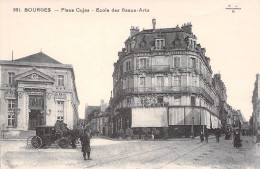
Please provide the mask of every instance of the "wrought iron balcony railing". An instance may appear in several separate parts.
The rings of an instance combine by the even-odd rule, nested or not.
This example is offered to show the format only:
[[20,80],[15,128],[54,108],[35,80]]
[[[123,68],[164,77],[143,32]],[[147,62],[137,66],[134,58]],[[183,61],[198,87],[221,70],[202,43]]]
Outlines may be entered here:
[[130,88],[121,90],[117,93],[120,95],[135,94],[158,93],[194,93],[203,95],[207,100],[213,104],[214,102],[214,100],[211,95],[206,92],[203,88],[190,86],[189,87],[177,86],[166,86],[162,87],[148,87]]

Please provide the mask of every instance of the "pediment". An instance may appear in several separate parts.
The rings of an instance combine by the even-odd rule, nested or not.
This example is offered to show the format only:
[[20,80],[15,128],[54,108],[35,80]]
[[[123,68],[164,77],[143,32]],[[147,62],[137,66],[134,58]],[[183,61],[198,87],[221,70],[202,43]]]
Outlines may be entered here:
[[26,72],[20,74],[14,77],[15,81],[20,82],[18,81],[27,82],[41,82],[54,83],[55,79],[46,74],[42,72],[35,69],[31,69],[33,70],[30,70]]

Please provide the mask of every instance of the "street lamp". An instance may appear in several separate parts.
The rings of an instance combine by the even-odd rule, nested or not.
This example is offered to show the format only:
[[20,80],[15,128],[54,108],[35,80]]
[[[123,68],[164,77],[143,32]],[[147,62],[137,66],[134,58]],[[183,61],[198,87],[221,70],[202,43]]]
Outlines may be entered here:
[[192,117],[192,130],[191,128],[192,135],[193,140],[194,138],[194,117]]

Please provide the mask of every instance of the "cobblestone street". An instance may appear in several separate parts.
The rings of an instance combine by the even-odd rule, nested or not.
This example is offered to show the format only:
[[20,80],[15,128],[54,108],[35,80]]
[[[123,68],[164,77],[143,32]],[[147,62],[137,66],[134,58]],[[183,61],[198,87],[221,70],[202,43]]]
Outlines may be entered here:
[[1,165],[1,169],[18,168],[71,168],[139,168],[200,168],[259,168],[259,157],[256,153],[255,145],[252,141],[252,137],[242,137],[243,141],[243,147],[239,149],[233,148],[232,141],[224,140],[222,135],[220,143],[216,143],[215,139],[211,138],[208,143],[200,143],[199,139],[178,139],[163,141],[116,141],[99,138],[93,138],[91,141],[91,146],[92,150],[91,155],[92,160],[84,161],[82,155],[80,146],[78,144],[77,149],[66,148],[68,149],[60,149],[54,146],[42,149],[34,149],[26,147],[26,141],[1,141]]

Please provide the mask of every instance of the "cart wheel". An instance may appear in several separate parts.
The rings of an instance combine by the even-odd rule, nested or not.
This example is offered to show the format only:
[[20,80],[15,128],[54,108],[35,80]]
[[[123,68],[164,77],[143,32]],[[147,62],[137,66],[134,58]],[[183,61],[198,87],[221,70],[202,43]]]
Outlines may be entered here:
[[57,142],[59,147],[61,148],[65,148],[69,146],[69,142],[66,138],[62,138],[57,141],[59,142]]
[[32,147],[31,141],[34,136],[30,136],[27,140],[27,145],[28,147]]
[[[31,146],[35,148],[39,148],[42,147],[42,139],[38,136],[33,136],[31,139]],[[30,138],[29,136],[28,140]]]

